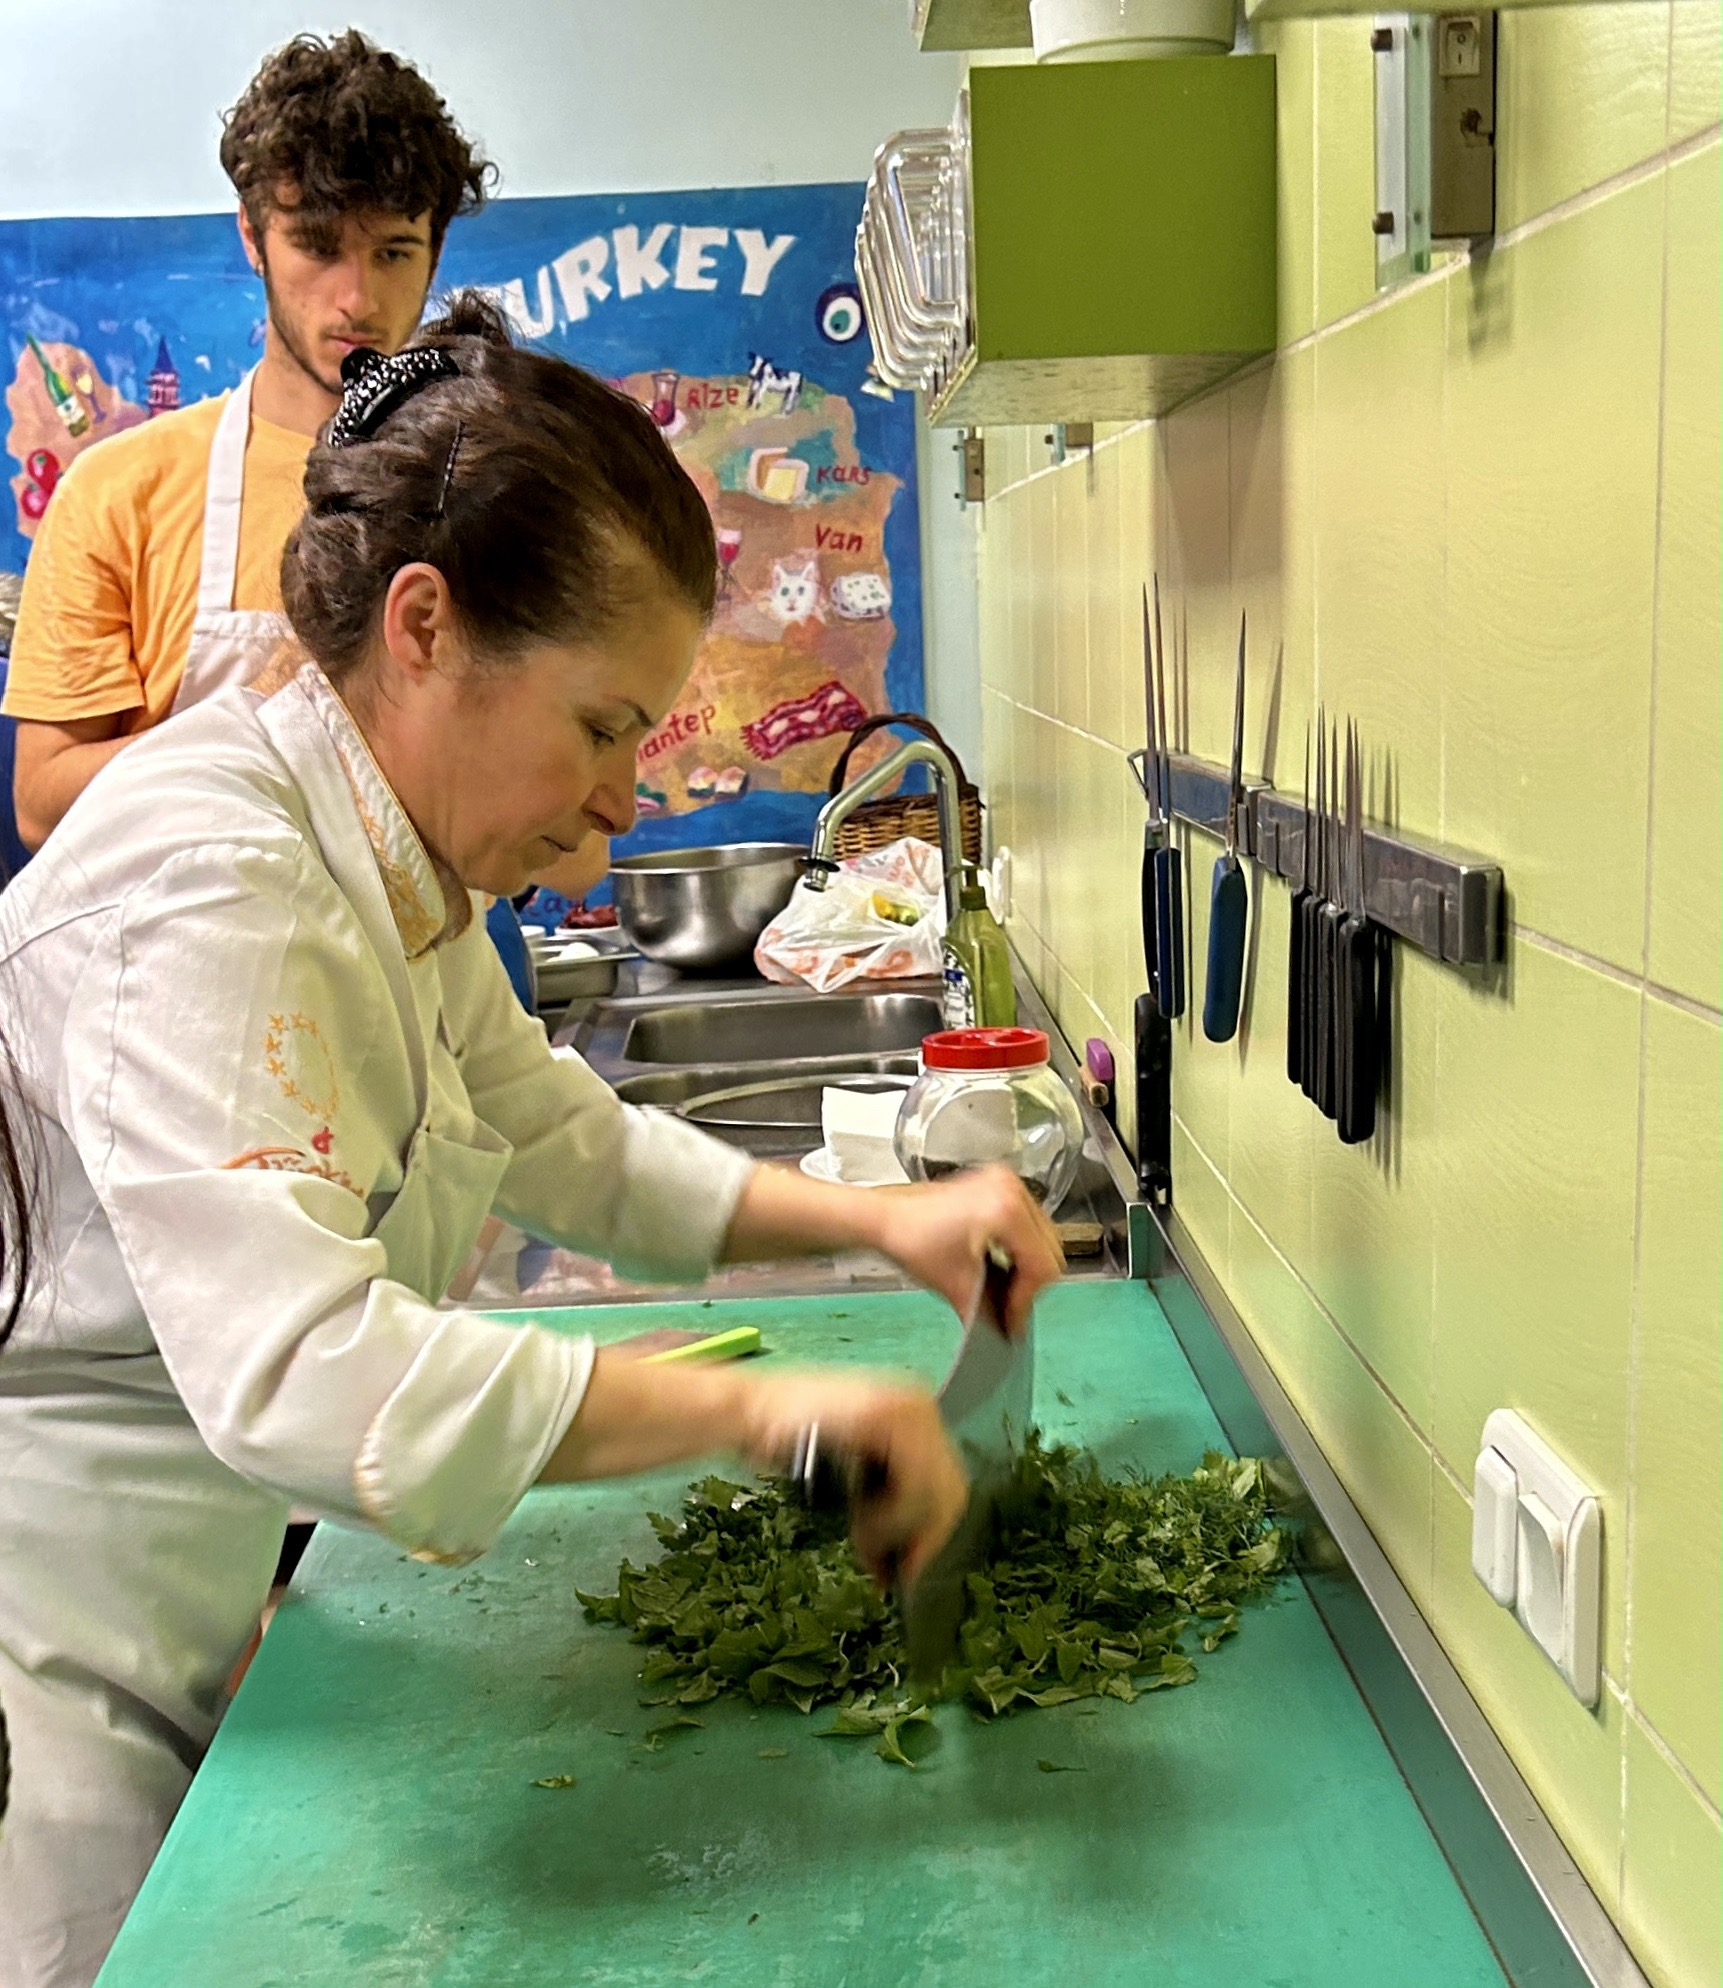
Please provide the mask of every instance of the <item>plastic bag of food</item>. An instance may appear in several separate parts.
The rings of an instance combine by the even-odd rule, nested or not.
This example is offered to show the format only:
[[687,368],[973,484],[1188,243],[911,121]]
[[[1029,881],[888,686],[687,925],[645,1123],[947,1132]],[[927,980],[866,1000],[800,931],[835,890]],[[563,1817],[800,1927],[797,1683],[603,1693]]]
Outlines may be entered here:
[[858,979],[938,976],[942,969],[942,943],[945,923],[941,851],[915,837],[904,837],[879,850],[843,861],[821,892],[798,882],[785,909],[767,925],[755,947],[755,964],[765,977],[780,984],[804,983],[824,993]]

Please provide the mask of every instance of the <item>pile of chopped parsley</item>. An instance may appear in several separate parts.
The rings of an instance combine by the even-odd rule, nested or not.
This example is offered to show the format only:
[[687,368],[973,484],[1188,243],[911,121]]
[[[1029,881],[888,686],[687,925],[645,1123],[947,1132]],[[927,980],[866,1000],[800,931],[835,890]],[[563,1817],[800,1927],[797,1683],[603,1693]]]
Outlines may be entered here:
[[1107,1697],[1130,1703],[1143,1693],[1193,1682],[1199,1673],[1184,1639],[1211,1653],[1239,1628],[1241,1605],[1271,1588],[1288,1559],[1289,1539],[1274,1520],[1259,1461],[1211,1453],[1189,1477],[1107,1477],[1085,1452],[1031,1443],[995,1512],[980,1570],[968,1575],[968,1606],[955,1660],[935,1690],[911,1687],[896,1599],[882,1596],[854,1558],[841,1520],[809,1514],[772,1482],[750,1487],[711,1476],[690,1488],[679,1519],[651,1518],[665,1553],[646,1569],[622,1562],[613,1596],[579,1594],[589,1619],[623,1626],[650,1649],[641,1672],[644,1703],[689,1709],[731,1694],[763,1706],[837,1707],[830,1737],[875,1737],[882,1758],[912,1766],[903,1736],[930,1718],[929,1699],[964,1700],[983,1718]]

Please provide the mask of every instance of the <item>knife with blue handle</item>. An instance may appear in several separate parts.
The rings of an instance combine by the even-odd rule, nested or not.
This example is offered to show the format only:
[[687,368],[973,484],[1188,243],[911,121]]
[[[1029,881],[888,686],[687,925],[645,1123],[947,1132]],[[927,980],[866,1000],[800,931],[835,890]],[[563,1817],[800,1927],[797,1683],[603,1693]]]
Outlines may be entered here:
[[1242,765],[1246,676],[1246,619],[1241,615],[1225,849],[1214,868],[1211,892],[1207,973],[1203,1018],[1204,1035],[1213,1042],[1228,1042],[1237,1032],[1242,991],[1248,912],[1248,889],[1238,854],[1238,823],[1243,804]]

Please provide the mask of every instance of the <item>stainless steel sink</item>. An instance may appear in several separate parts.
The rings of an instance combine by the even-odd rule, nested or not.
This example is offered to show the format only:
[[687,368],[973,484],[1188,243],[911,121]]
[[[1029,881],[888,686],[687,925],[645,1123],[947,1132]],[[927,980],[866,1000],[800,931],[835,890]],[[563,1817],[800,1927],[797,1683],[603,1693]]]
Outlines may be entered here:
[[883,1055],[840,1062],[834,1059],[812,1070],[806,1062],[695,1067],[655,1071],[617,1080],[615,1089],[626,1101],[670,1109],[717,1136],[760,1156],[801,1154],[820,1144],[822,1096],[827,1087],[869,1091],[889,1090],[901,1095],[916,1075],[917,1059],[906,1055]]
[[[917,1073],[917,1060],[913,1055],[895,1054],[863,1058],[819,1059],[815,1067],[803,1062],[702,1065],[649,1071],[617,1079],[613,1087],[626,1102],[656,1106],[710,1122],[716,1117],[739,1123],[770,1119],[774,1122],[817,1129],[820,1123],[820,1091],[829,1084],[866,1088],[900,1087]],[[743,1089],[760,1093],[761,1104],[729,1115],[693,1109],[716,1096],[726,1098]]]
[[[821,1092],[830,1084],[903,1084],[917,1073],[921,1039],[942,1025],[939,982],[928,978],[876,991],[822,995],[737,977],[713,982],[640,963],[624,968],[615,995],[570,1010],[554,1039],[575,1049],[629,1103],[676,1112],[727,1142],[764,1157],[787,1160],[821,1144]],[[1091,1274],[1119,1275],[1128,1255],[1125,1199],[1135,1199],[1130,1164],[1110,1127],[1086,1104],[1093,1146],[1060,1213],[1069,1221],[1096,1221],[1107,1239]],[[900,1281],[900,1273],[865,1255],[809,1272],[815,1289],[850,1288],[856,1279]],[[1018,993],[1025,1023],[1049,1030],[1059,1073],[1076,1087],[1077,1066],[1031,984],[1023,982]]]
[[796,996],[767,1001],[731,999],[650,1009],[633,1017],[622,1047],[622,1059],[634,1064],[716,1065],[915,1052],[924,1036],[942,1027],[941,1005],[932,995],[894,992],[885,994]]

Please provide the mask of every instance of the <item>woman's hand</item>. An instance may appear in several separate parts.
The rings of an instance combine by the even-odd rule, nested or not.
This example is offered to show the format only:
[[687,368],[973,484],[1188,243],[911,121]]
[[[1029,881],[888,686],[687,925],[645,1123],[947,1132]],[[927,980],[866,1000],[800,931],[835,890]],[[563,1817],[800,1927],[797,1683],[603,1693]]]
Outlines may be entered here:
[[989,1251],[996,1252],[1012,1266],[1003,1323],[1011,1337],[1024,1331],[1037,1295],[1063,1274],[1063,1254],[1051,1222],[1009,1168],[996,1165],[931,1185],[867,1189],[819,1183],[785,1167],[763,1165],[749,1178],[726,1240],[725,1258],[734,1261],[858,1247],[875,1248],[951,1303],[966,1327],[973,1322],[982,1298]]
[[949,1440],[936,1400],[923,1388],[877,1378],[813,1370],[762,1378],[750,1388],[743,1452],[756,1469],[766,1473],[786,1469],[802,1431],[817,1424],[822,1449],[883,1466],[885,1489],[853,1512],[853,1539],[859,1559],[884,1587],[894,1571],[907,1583],[913,1582],[950,1536],[967,1506],[967,1477]]
[[855,1514],[854,1537],[859,1557],[882,1581],[893,1564],[912,1581],[944,1544],[966,1507],[967,1482],[932,1396],[923,1388],[859,1373],[815,1369],[764,1376],[733,1367],[681,1368],[646,1365],[620,1347],[600,1349],[584,1401],[540,1479],[555,1482],[619,1476],[707,1456],[734,1454],[766,1473],[788,1469],[800,1433],[817,1423],[826,1449],[884,1465],[886,1489]]
[[935,1184],[895,1190],[875,1190],[883,1226],[878,1246],[927,1288],[946,1298],[967,1327],[973,1321],[982,1301],[990,1251],[1009,1262],[1010,1276],[1001,1326],[1013,1339],[1026,1331],[1036,1296],[1063,1275],[1064,1257],[1053,1225],[1013,1172],[997,1165]]

